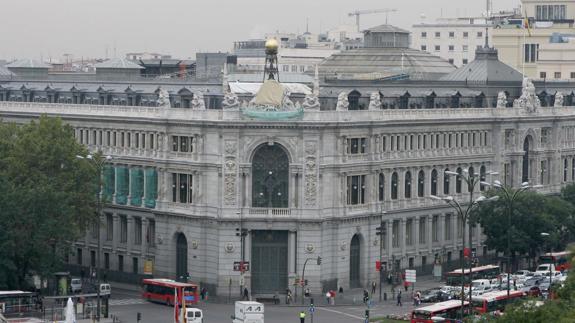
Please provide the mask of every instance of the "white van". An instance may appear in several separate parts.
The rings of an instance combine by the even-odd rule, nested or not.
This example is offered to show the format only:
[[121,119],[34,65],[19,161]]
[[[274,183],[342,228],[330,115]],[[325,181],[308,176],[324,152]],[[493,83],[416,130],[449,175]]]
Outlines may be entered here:
[[[548,276],[550,271],[552,272],[556,271],[555,266],[554,264],[542,264],[538,266],[535,272],[535,275]],[[550,267],[551,265],[551,269]]]
[[100,284],[100,295],[105,295],[103,296],[109,295],[107,296],[111,295],[111,288],[110,284],[104,283],[102,284]]
[[79,278],[72,278],[70,284],[70,288],[72,293],[81,293],[82,291],[82,280]]
[[184,314],[186,319],[181,321],[183,321],[189,323],[203,323],[203,313],[201,309],[195,308],[186,308],[186,312],[182,314]]

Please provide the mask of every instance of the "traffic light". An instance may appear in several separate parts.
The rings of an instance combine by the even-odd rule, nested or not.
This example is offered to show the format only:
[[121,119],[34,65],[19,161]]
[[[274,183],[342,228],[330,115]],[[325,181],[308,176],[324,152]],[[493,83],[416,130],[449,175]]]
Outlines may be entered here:
[[370,317],[370,311],[371,310],[367,309],[365,311],[365,317],[368,321]]
[[237,228],[235,229],[236,231],[235,235],[239,237],[243,237],[247,236],[248,232],[248,229],[244,228]]
[[139,312],[137,312],[137,322],[140,322],[141,320],[141,313]]
[[308,286],[308,281],[309,280],[305,279],[304,284],[306,286]]
[[319,255],[317,258],[317,265],[321,265],[322,263],[322,259]]
[[386,227],[383,225],[376,227],[376,235],[381,236],[385,235],[386,233]]
[[310,298],[310,306],[313,307],[314,305],[314,299],[312,298]]

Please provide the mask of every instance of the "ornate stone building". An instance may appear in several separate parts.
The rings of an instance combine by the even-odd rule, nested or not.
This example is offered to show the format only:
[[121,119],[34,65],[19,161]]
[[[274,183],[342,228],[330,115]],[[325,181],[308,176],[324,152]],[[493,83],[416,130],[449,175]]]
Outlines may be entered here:
[[[250,111],[245,100],[217,84],[156,84],[152,81],[126,84],[119,81],[94,80],[81,82],[15,78],[0,82],[0,115],[5,121],[27,122],[43,114],[60,117],[73,127],[77,139],[92,151],[99,150],[114,157],[104,174],[105,184],[103,193],[111,202],[105,210],[100,233],[91,227],[68,259],[70,265],[95,266],[98,234],[102,237],[102,266],[111,278],[136,281],[145,273],[160,277],[182,277],[188,272],[192,280],[207,286],[212,293],[227,294],[228,286],[246,285],[254,294],[282,293],[300,277],[307,258],[306,276],[313,293],[329,288],[365,286],[377,277],[374,264],[379,258],[379,237],[375,234],[382,218],[388,231],[384,239],[384,260],[387,271],[411,267],[427,270],[436,259],[457,260],[461,252],[462,221],[443,203],[427,198],[431,195],[452,196],[463,201],[468,198],[467,188],[459,181],[445,175],[445,171],[477,173],[487,181],[497,179],[513,187],[525,181],[543,185],[542,192],[557,192],[566,184],[575,181],[575,113],[571,83],[521,84],[521,77],[497,78],[493,65],[501,64],[493,55],[478,55],[485,72],[469,83],[461,69],[443,80],[413,81],[356,81],[328,82],[304,96],[293,94],[281,103],[294,108],[277,114]],[[489,253],[482,240],[480,227],[475,229],[473,243],[479,257]],[[243,277],[233,266],[243,258],[250,265]],[[244,244],[236,233],[248,229]],[[498,178],[487,175],[489,171],[499,172]],[[319,101],[322,107],[306,103]],[[321,255],[321,266],[314,260]]]

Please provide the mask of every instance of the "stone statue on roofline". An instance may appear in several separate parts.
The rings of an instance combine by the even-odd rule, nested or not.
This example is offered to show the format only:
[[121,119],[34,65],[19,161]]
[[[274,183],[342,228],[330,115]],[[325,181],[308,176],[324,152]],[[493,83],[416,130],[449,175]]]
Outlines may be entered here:
[[222,104],[223,109],[226,110],[239,109],[241,103],[237,95],[229,90],[224,96],[224,98]]
[[205,110],[205,103],[203,93],[200,91],[199,90],[196,94],[195,92],[191,102],[191,109],[194,110]]
[[314,111],[319,111],[320,109],[319,96],[319,76],[318,67],[316,64],[315,69],[315,74],[313,86],[313,90],[311,94],[306,94],[302,106],[305,110]]
[[520,108],[525,109],[528,113],[533,113],[537,111],[537,109],[541,107],[540,101],[535,92],[535,88],[531,80],[527,78],[523,78],[522,93],[520,97],[514,101],[513,108]]
[[158,98],[156,102],[158,107],[167,108],[171,108],[171,105],[169,97],[169,93],[164,89],[160,87],[158,89]]
[[562,92],[558,91],[557,91],[555,95],[554,107],[556,108],[563,107],[564,103],[564,96]]
[[336,111],[347,111],[349,107],[348,95],[347,92],[344,91],[339,93],[336,107]]
[[370,96],[370,100],[368,110],[380,110],[382,105],[381,98],[379,92],[372,92]]
[[496,108],[506,108],[507,104],[507,96],[505,92],[503,91],[502,91],[498,93],[497,100],[497,104]]

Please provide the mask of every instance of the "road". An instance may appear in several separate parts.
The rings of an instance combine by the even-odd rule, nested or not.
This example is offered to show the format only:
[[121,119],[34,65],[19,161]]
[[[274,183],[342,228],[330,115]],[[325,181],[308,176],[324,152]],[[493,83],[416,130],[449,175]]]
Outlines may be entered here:
[[[142,314],[142,323],[164,323],[173,321],[173,307],[146,302],[140,298],[137,292],[119,289],[115,288],[110,303],[110,313],[115,315],[126,323],[136,322],[137,312]],[[314,323],[356,323],[364,322],[365,308],[364,304],[355,306],[340,306],[316,307],[314,315]],[[299,322],[298,314],[302,309],[307,311],[309,307],[283,306],[265,305],[265,323],[276,323]],[[202,303],[197,307],[203,310],[206,323],[220,323],[231,322],[230,318],[234,311],[234,304],[226,304]],[[406,304],[402,307],[398,307],[391,302],[376,306],[371,309],[371,317],[380,316],[391,314],[409,313],[413,308],[411,304]],[[311,322],[311,317],[308,311],[306,322]]]

